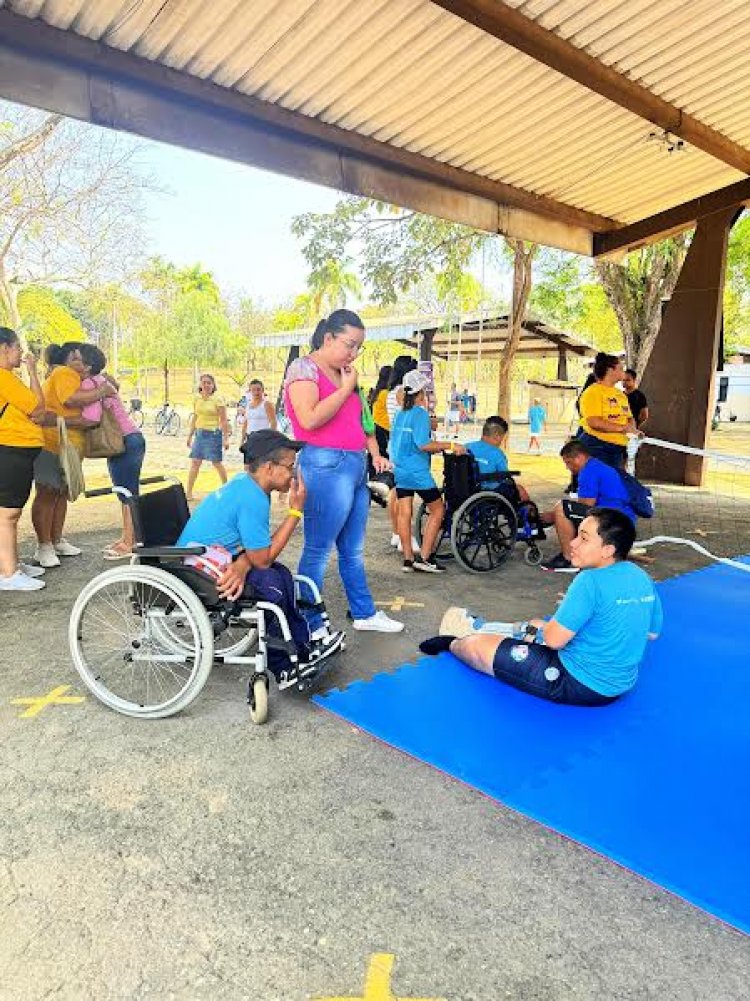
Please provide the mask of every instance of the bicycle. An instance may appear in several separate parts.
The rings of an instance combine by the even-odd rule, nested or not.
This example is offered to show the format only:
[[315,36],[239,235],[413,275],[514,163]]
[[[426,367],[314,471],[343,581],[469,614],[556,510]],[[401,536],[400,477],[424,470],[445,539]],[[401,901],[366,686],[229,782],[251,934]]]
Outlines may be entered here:
[[157,434],[166,434],[176,436],[179,432],[181,425],[181,418],[173,406],[166,401],[157,412],[154,419],[154,426]]
[[140,429],[143,427],[144,417],[141,400],[137,398],[134,398],[129,401],[129,406],[128,415],[136,426]]

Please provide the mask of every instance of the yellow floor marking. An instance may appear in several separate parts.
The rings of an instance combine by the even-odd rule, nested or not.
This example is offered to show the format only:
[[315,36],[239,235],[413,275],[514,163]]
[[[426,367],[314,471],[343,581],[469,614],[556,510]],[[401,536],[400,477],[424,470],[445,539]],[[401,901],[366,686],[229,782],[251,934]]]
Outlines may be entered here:
[[413,602],[407,601],[404,596],[397,596],[389,601],[376,601],[375,605],[387,608],[393,611],[400,611],[405,608],[423,608],[425,607],[423,603]]
[[29,718],[37,716],[48,705],[79,704],[85,702],[85,696],[72,696],[63,694],[69,691],[71,686],[63,685],[57,687],[44,696],[10,699],[12,705],[25,705],[29,707],[20,714],[19,718]]
[[312,1001],[445,1001],[445,999],[437,998],[406,998],[394,996],[391,992],[390,981],[395,958],[393,954],[378,953],[373,955],[370,959],[365,981],[364,996],[351,996],[319,997]]

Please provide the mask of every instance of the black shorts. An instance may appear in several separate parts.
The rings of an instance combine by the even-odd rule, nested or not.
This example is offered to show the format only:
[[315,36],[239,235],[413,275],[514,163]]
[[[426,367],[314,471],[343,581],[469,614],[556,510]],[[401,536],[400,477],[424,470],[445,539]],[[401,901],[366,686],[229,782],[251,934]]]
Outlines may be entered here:
[[590,511],[589,507],[575,500],[563,498],[562,502],[564,515],[577,527],[588,515]]
[[37,456],[41,451],[41,447],[17,447],[0,445],[0,508],[19,509],[23,508],[29,497],[33,480],[33,472],[34,462]]
[[557,651],[544,645],[506,638],[502,641],[495,654],[493,665],[493,671],[496,678],[520,690],[552,702],[583,706],[601,706],[610,704],[618,698],[603,695],[588,688],[567,671],[560,659]]
[[441,493],[438,488],[416,489],[402,488],[396,487],[396,494],[398,499],[409,498],[417,494],[426,504],[430,504],[441,498]]

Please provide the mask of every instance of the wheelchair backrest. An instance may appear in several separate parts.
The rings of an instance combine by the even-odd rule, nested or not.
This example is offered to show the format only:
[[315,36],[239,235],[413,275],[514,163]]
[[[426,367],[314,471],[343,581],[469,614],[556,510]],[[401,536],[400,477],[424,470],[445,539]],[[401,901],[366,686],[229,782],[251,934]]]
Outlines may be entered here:
[[191,515],[182,484],[172,484],[167,487],[147,493],[129,501],[133,520],[136,542],[146,547],[174,545]]
[[475,493],[481,489],[479,467],[473,455],[467,453],[463,455],[444,454],[444,479],[445,501],[449,508],[454,510]]

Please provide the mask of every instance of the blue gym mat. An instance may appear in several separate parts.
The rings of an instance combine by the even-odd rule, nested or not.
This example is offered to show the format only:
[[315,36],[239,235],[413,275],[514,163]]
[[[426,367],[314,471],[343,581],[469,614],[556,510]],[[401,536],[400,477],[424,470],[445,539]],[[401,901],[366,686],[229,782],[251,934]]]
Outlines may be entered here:
[[750,934],[750,764],[749,645],[745,631],[750,620],[750,575],[717,565],[658,584],[666,615],[662,639],[650,646],[637,689],[612,706],[596,709],[556,706],[523,694],[463,666],[450,654],[427,658],[315,698],[316,703],[362,729],[647,878]]

